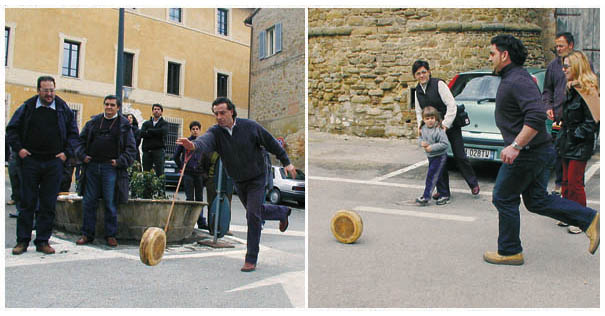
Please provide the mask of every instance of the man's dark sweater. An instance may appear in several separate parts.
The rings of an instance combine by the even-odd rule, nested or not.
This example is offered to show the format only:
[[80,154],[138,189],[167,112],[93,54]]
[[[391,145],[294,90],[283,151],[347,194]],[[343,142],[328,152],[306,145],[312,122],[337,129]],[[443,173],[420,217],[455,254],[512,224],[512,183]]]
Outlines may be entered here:
[[218,125],[214,125],[204,134],[193,141],[197,150],[204,152],[208,152],[217,151],[221,158],[228,173],[236,182],[240,182],[252,179],[265,174],[265,162],[261,146],[277,157],[284,166],[290,165],[290,161],[285,151],[271,134],[255,121],[245,119],[237,118],[232,130],[232,135],[226,130]]
[[165,146],[164,139],[168,133],[168,124],[161,116],[155,126],[153,124],[153,117],[149,120],[144,122],[140,131],[140,134],[143,140],[142,143],[142,147],[143,151],[153,150],[158,149],[163,149]]
[[545,123],[546,117],[546,108],[543,102],[537,85],[527,71],[521,67],[514,64],[509,64],[500,71],[502,79],[497,91],[495,117],[497,127],[500,129],[502,136],[506,145],[511,144],[520,132],[524,125],[531,127],[539,133],[527,144],[531,147],[538,147],[543,144],[551,141],[551,136],[547,133]]
[[54,158],[56,154],[62,151],[63,147],[59,130],[57,111],[43,106],[34,110],[30,122],[25,141],[25,147],[35,156],[46,156],[50,158]]
[[97,162],[107,162],[118,157],[118,152],[120,132],[119,116],[111,119],[103,118],[99,120],[99,123],[93,126],[92,135],[92,139],[88,147],[88,155],[92,156],[92,161]]
[[548,109],[554,109],[555,120],[560,120],[562,115],[562,106],[566,99],[566,85],[567,81],[564,73],[562,69],[561,57],[557,57],[552,60],[550,64],[548,65],[544,80],[544,86],[542,94],[542,99]]

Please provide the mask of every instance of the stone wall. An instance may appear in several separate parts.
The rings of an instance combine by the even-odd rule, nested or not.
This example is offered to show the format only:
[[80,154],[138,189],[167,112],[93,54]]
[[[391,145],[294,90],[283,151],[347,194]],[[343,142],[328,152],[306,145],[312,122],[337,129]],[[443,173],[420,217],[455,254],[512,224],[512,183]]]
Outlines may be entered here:
[[414,137],[415,115],[410,103],[410,88],[417,86],[410,69],[414,61],[421,59],[429,61],[433,76],[449,81],[458,72],[491,67],[488,59],[490,40],[493,36],[504,33],[511,34],[521,39],[528,49],[529,55],[525,66],[544,67],[553,56],[551,52],[555,25],[552,9],[376,9],[309,9],[309,26],[308,77],[309,128],[336,133],[378,137]]
[[[256,11],[249,21],[252,25],[252,34],[250,86],[250,117],[260,123],[276,137],[283,137],[286,142],[286,150],[292,162],[296,167],[304,170],[305,164],[305,37],[305,9],[278,9],[264,8]],[[276,54],[260,59],[259,54],[259,33],[272,27],[279,22],[282,26],[282,50]]]

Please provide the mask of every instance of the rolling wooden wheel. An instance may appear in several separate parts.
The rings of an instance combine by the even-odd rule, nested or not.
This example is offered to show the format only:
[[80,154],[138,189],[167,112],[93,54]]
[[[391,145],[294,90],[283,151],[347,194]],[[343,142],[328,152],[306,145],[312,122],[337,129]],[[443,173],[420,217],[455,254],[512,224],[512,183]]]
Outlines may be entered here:
[[160,228],[155,227],[151,227],[146,229],[141,239],[140,246],[140,260],[145,264],[149,266],[154,266],[158,264],[161,260],[166,246],[166,236],[165,231]]
[[340,242],[345,243],[353,243],[360,237],[363,230],[363,223],[361,217],[356,213],[352,211],[344,210],[338,210],[334,215],[331,220],[331,230],[336,239]]

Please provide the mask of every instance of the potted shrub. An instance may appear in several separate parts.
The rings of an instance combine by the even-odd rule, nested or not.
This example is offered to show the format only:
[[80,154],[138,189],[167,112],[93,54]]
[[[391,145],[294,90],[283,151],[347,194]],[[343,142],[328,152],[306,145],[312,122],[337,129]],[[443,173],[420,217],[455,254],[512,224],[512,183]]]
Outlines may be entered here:
[[[166,199],[164,175],[157,177],[154,171],[141,171],[140,164],[136,161],[128,170],[130,181],[130,198],[127,204],[118,204],[118,226],[117,239],[132,239],[139,240],[148,227],[157,227],[164,228],[173,201]],[[190,201],[176,201],[167,234],[167,241],[178,241],[190,236],[202,209],[206,203]],[[82,197],[73,194],[60,196],[57,200],[55,223],[56,227],[74,233],[80,233],[82,222]],[[98,202],[96,236],[103,236],[104,224],[104,207],[102,201]]]

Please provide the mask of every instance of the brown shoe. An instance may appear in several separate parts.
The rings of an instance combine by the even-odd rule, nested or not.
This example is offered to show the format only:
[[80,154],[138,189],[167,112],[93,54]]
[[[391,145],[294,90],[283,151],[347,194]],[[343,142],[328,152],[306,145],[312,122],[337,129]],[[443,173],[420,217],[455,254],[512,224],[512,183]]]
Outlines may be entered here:
[[105,240],[107,240],[107,245],[111,247],[117,247],[118,245],[118,244],[117,240],[113,237],[109,237]]
[[489,252],[489,251],[485,253],[483,257],[486,262],[494,264],[511,265],[522,265],[524,262],[523,254],[519,253],[514,255],[506,256],[501,255],[497,252]]
[[77,245],[84,245],[90,243],[94,240],[84,235],[82,235],[76,242]]
[[37,252],[41,252],[45,254],[54,254],[55,252],[54,248],[51,247],[48,243],[49,242],[43,242],[37,245],[36,246],[36,250]]
[[288,217],[289,217],[291,213],[291,209],[289,207],[288,209],[287,215],[285,219],[286,220],[281,220],[279,225],[279,229],[281,232],[285,232],[287,230],[289,223]]
[[14,205],[17,203],[13,200],[10,200],[5,203],[8,205]]
[[12,249],[12,254],[15,255],[19,255],[25,252],[27,252],[28,243],[20,242]]
[[255,270],[256,266],[256,264],[245,262],[245,263],[241,269],[242,272],[251,272]]
[[590,241],[589,247],[588,251],[592,254],[594,254],[598,248],[599,247],[600,239],[600,212],[597,212],[589,227],[588,228],[585,233],[588,237]]

